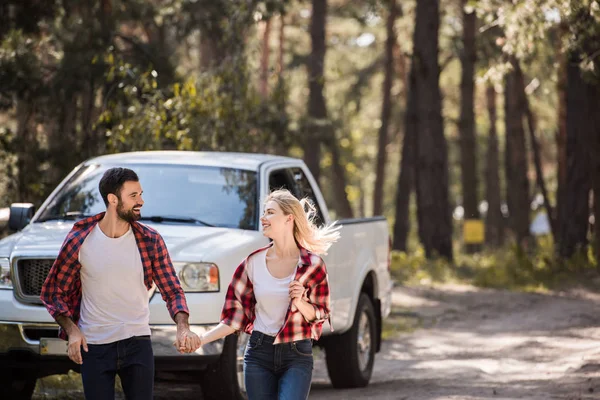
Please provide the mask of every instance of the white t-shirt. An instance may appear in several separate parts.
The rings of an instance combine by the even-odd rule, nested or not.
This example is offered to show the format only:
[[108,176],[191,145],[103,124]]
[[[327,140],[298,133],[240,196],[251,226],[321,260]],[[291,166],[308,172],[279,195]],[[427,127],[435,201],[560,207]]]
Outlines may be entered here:
[[132,229],[118,238],[110,238],[105,235],[97,224],[86,238],[80,249],[79,258],[81,265],[80,275],[82,287],[81,315],[78,325],[89,344],[106,344],[135,336],[150,335],[149,318],[148,293],[144,283],[144,272],[140,253]]
[[275,336],[279,332],[285,321],[284,320],[290,303],[289,294],[289,285],[295,276],[297,267],[292,274],[284,278],[276,278],[272,276],[267,267],[266,260],[267,249],[251,256],[248,263],[247,268],[248,275],[253,285],[254,296],[256,300],[255,313],[254,330],[258,331],[271,336]]

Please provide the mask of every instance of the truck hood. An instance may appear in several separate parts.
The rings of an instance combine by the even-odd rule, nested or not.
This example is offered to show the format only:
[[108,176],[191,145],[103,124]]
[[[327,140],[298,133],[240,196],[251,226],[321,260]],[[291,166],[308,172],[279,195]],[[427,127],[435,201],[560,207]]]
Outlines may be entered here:
[[[243,248],[263,246],[268,243],[260,232],[226,228],[201,227],[184,225],[146,224],[161,233],[173,261],[200,261],[213,262],[217,261],[212,257],[221,257],[225,254],[230,254]],[[73,225],[72,222],[49,221],[44,223],[32,223],[22,231],[0,241],[0,257],[9,256],[12,252],[16,255],[41,256],[49,256],[53,257],[57,255],[63,242]]]

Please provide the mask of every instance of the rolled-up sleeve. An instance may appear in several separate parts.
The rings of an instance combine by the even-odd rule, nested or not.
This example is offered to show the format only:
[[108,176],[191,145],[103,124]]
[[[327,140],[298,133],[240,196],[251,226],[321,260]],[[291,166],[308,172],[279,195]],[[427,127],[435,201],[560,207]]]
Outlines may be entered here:
[[247,260],[244,260],[237,268],[227,291],[225,301],[221,315],[221,323],[229,326],[238,331],[246,331],[247,327],[254,321],[254,313],[255,301],[252,282],[249,278],[247,271]]
[[158,233],[155,244],[155,256],[153,262],[153,278],[159,290],[164,301],[166,302],[168,311],[173,319],[178,312],[183,312],[189,314],[189,310],[187,304],[184,291],[178,279],[169,254],[163,239]]
[[330,292],[326,267],[324,262],[319,256],[319,261],[310,280],[312,284],[309,288],[307,295],[309,303],[311,303],[315,309],[316,315],[316,319],[311,323],[316,324],[321,324],[330,318]]
[[59,316],[63,315],[70,318],[73,318],[71,299],[76,288],[75,282],[78,278],[78,264],[70,261],[73,257],[74,247],[74,242],[67,237],[61,248],[58,256],[51,268],[41,290],[40,298],[51,316],[55,319]]

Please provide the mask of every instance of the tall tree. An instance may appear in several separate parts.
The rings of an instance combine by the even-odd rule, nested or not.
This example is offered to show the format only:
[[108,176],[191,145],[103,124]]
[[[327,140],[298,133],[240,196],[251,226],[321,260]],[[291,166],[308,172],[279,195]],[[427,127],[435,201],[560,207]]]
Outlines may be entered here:
[[[561,48],[562,44],[562,40],[557,40],[556,51],[558,59],[557,84],[558,104],[557,123],[558,127],[556,133],[557,174],[556,206],[555,217],[557,221],[561,219],[563,210],[566,182],[566,153],[567,131],[567,57]],[[558,28],[562,36],[567,33],[568,28],[564,23]],[[557,244],[560,239],[560,232],[557,226],[555,240]]]
[[394,70],[394,48],[396,40],[396,35],[394,27],[397,14],[397,7],[396,0],[388,0],[389,12],[386,27],[385,60],[385,65],[384,80],[382,86],[382,98],[381,125],[379,129],[377,158],[376,159],[376,176],[374,188],[373,211],[373,215],[381,215],[383,211],[383,193],[385,178],[385,168],[387,160],[388,131],[390,126],[390,119],[392,106],[391,93],[393,84]]
[[501,195],[499,171],[500,171],[499,158],[499,149],[496,125],[497,121],[496,92],[493,85],[489,84],[486,89],[486,100],[490,127],[487,147],[485,177],[486,183],[485,195],[488,203],[488,207],[485,224],[485,233],[486,243],[492,247],[498,247],[502,245],[504,240],[504,229],[503,216],[501,210]]
[[527,246],[527,241],[530,236],[529,230],[530,216],[530,202],[526,138],[523,125],[523,112],[524,108],[522,103],[523,97],[518,83],[523,73],[514,57],[511,61],[512,69],[505,77],[505,116],[506,138],[505,160],[506,182],[506,195],[509,212],[509,225],[516,238],[518,246]]
[[324,76],[324,65],[326,49],[325,32],[326,32],[327,0],[313,0],[313,5],[310,32],[312,49],[308,63],[309,89],[308,112],[308,123],[303,145],[304,153],[304,160],[318,183],[320,175],[321,144],[325,144],[329,149],[332,157],[333,190],[335,199],[335,208],[339,216],[343,218],[350,218],[353,214],[346,192],[346,172],[343,166],[339,146],[331,123],[328,118],[327,107],[323,92],[325,83]]
[[323,72],[326,47],[325,42],[325,31],[327,8],[327,0],[312,0],[312,14],[310,26],[310,33],[312,49],[308,61],[308,81],[309,85],[308,116],[309,120],[307,124],[303,146],[304,152],[304,160],[318,183],[320,175],[321,143],[326,136],[325,130],[329,128],[325,99],[323,94],[324,82]]
[[597,104],[600,100],[596,86],[585,81],[582,76],[582,72],[579,67],[580,55],[574,52],[570,56],[567,68],[567,132],[566,155],[566,180],[563,210],[560,214],[559,225],[559,235],[560,239],[559,252],[562,257],[569,258],[579,249],[583,249],[587,244],[588,221],[589,215],[589,196],[592,185],[591,178],[591,164],[589,148],[592,134],[598,134],[594,130],[596,124],[590,123],[596,119]]
[[440,67],[438,62],[439,28],[439,0],[422,0],[417,2],[412,67],[415,72],[415,89],[418,94],[416,133],[418,131],[416,151],[416,173],[417,213],[419,225],[419,235],[425,249],[427,257],[441,256],[453,260],[451,208],[449,202],[449,188],[447,143],[445,137],[441,109],[441,96],[439,84]]
[[264,100],[268,95],[268,83],[269,69],[270,47],[270,37],[272,21],[272,18],[268,18],[268,19],[262,23],[263,30],[261,52],[260,70],[259,85],[259,91]]
[[537,123],[536,118],[531,109],[525,88],[524,79],[523,74],[519,74],[517,83],[521,97],[521,102],[523,110],[527,123],[531,148],[533,155],[537,186],[541,193],[543,198],[543,203],[551,229],[551,233],[556,243],[557,233],[554,209],[550,202],[543,174],[540,145],[536,135],[537,133]]
[[410,214],[409,209],[411,194],[414,188],[415,172],[415,156],[417,143],[417,106],[418,94],[416,90],[416,73],[411,65],[407,80],[408,82],[404,130],[404,134],[397,187],[395,213],[395,222],[393,236],[393,249],[401,251],[407,251],[407,241],[410,228]]
[[[474,9],[467,8],[467,0],[462,0],[463,16],[463,49],[461,53],[461,58],[462,71],[460,89],[461,97],[459,131],[460,137],[460,149],[463,203],[465,219],[479,219],[478,202],[477,153],[475,132],[474,101],[475,82],[474,78],[476,59],[476,15]],[[466,252],[474,252],[478,247],[471,245],[466,245]]]

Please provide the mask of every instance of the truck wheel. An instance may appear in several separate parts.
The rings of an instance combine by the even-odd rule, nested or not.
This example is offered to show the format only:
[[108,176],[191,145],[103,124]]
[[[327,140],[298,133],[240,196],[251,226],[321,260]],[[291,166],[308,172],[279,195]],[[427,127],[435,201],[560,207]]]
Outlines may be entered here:
[[34,372],[26,370],[4,370],[0,370],[0,387],[4,396],[9,399],[13,400],[29,400],[31,399],[36,386],[37,378]]
[[352,327],[344,334],[327,338],[325,346],[327,367],[330,379],[334,388],[354,388],[368,386],[372,373],[377,342],[376,333],[376,319],[372,302],[366,293],[361,293],[358,303]]
[[212,365],[204,372],[201,384],[204,397],[208,399],[231,400],[247,400],[243,371],[243,361],[245,349],[249,336],[243,333],[239,335],[233,334],[226,337],[224,342],[222,354],[218,362]]

